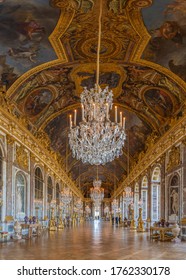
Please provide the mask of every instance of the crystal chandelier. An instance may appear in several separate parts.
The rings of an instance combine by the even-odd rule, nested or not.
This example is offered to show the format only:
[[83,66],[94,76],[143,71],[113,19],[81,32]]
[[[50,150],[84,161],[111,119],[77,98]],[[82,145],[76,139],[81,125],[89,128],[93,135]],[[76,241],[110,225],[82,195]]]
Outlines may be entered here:
[[119,119],[117,106],[115,106],[115,121],[111,121],[109,111],[112,110],[113,104],[113,93],[107,86],[103,91],[99,85],[99,58],[100,54],[101,32],[102,1],[100,0],[99,32],[98,38],[97,59],[97,71],[95,88],[90,89],[84,88],[84,91],[80,94],[81,99],[82,121],[76,126],[77,114],[77,109],[74,113],[74,121],[72,121],[72,115],[70,115],[70,121],[69,144],[72,151],[72,156],[78,160],[82,160],[83,163],[88,163],[92,165],[96,165],[105,164],[112,161],[122,155],[122,149],[124,145],[124,140],[126,139],[125,128],[125,119],[120,111]]
[[77,208],[77,212],[81,211],[79,210],[82,209],[83,205],[83,203],[81,199],[79,198],[78,198],[75,203],[75,207]]
[[128,205],[132,203],[133,201],[133,193],[131,189],[131,187],[126,187],[123,192],[123,198],[124,202]]
[[116,199],[115,198],[112,202],[112,210],[115,212],[118,208],[118,203]]
[[106,216],[109,212],[109,207],[107,205],[104,209],[104,213]]
[[64,205],[68,205],[71,201],[72,199],[72,192],[68,187],[64,187],[61,192],[61,200]]
[[90,188],[90,196],[93,201],[95,205],[96,206],[98,207],[101,203],[102,199],[103,201],[104,195],[104,190],[105,189],[101,188],[102,181],[98,179],[98,166],[97,169],[97,180],[96,178],[93,182],[93,188]]

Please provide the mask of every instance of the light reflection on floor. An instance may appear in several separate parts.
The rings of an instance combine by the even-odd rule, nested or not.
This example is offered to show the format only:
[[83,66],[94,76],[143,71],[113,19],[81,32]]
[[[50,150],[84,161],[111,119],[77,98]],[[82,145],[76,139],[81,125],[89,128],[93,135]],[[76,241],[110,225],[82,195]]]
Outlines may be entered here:
[[0,243],[0,260],[11,260],[45,260],[49,259],[54,260],[72,259],[77,260],[119,260],[126,259],[130,260],[134,259],[138,260],[153,259],[163,259],[167,260],[174,259],[182,260],[186,259],[186,242],[177,243],[169,242],[150,241],[149,237],[149,233],[138,233],[122,227],[112,226],[110,222],[103,222],[99,220],[92,222],[86,222],[80,225],[55,232],[51,232],[45,231],[40,237],[33,237],[29,240],[12,241],[4,243]]

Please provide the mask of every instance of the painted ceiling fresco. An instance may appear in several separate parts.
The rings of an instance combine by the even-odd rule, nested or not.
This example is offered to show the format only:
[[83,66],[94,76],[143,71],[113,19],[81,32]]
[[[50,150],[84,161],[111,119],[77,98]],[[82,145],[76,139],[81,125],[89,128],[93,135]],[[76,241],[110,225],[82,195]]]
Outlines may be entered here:
[[21,1],[17,0],[5,0],[0,2],[0,47],[1,79],[10,86],[20,75],[38,65],[52,60],[57,58],[55,53],[49,42],[48,37],[54,29],[59,17],[59,10],[50,7],[47,0],[34,0],[30,1],[24,0]]
[[[135,166],[142,156],[156,140],[169,130],[173,122],[178,120],[182,115],[186,97],[185,92],[186,86],[185,81],[186,33],[185,23],[186,10],[185,1],[162,0],[108,0],[103,2],[102,34],[100,56],[100,78],[99,82],[101,87],[109,86],[113,91],[114,97],[114,103],[126,118],[126,127],[127,137],[122,156],[110,163],[98,167],[83,163],[73,158],[68,144],[69,114],[73,114],[74,109],[77,109],[77,122],[81,121],[80,95],[84,87],[94,88],[96,73],[96,59],[98,28],[99,0],[45,0],[21,1],[1,0],[0,5],[0,86],[7,88],[6,97],[16,118],[23,119],[25,127],[38,139],[44,137],[47,149],[51,149],[61,160],[61,164],[70,178],[74,181],[85,197],[89,197],[90,188],[98,172],[104,188],[106,197],[110,197],[119,184],[128,174],[129,167]],[[113,112],[110,118],[114,120]]]
[[143,55],[144,59],[146,59],[159,64],[169,69],[176,74],[186,82],[186,2],[182,0],[158,0],[153,2],[152,6],[148,8],[143,10],[143,16],[146,27],[151,36],[149,43],[146,48]]

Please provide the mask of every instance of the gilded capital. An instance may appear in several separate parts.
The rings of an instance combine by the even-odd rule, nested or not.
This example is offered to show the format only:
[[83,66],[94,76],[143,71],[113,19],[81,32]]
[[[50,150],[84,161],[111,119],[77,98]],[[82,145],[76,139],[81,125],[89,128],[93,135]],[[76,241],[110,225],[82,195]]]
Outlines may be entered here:
[[7,141],[8,145],[13,145],[15,141],[15,140],[11,135],[7,135]]

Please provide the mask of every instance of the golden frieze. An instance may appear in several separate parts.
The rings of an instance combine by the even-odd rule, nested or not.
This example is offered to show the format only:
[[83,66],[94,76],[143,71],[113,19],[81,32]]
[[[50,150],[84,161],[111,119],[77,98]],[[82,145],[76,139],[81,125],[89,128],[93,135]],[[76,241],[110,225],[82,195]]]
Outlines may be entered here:
[[16,148],[16,161],[19,166],[27,170],[29,169],[29,158],[28,153],[27,153],[22,145],[20,146],[17,145]]

